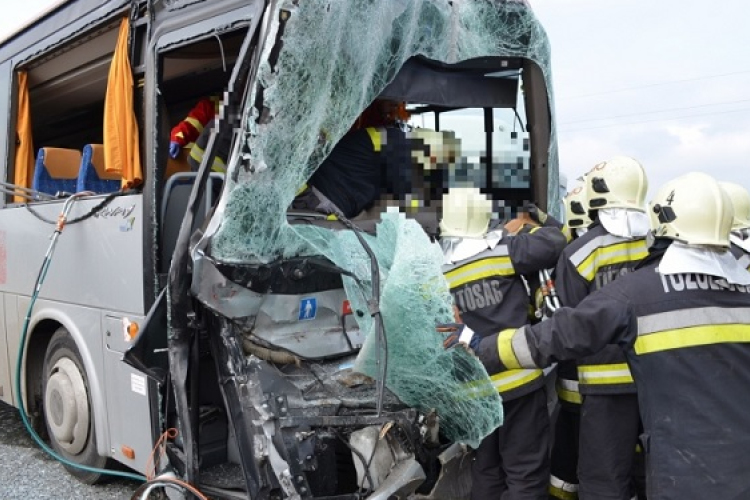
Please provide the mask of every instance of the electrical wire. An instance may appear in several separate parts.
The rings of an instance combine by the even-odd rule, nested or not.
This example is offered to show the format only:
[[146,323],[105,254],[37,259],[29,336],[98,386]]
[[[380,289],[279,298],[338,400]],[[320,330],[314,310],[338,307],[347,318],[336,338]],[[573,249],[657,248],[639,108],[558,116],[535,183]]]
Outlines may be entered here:
[[[118,196],[129,194],[134,190],[128,189],[124,189],[108,195],[99,203],[90,209],[86,214],[72,219],[66,222],[66,225],[70,225],[85,221],[93,216],[105,207]],[[57,222],[46,218],[40,214],[29,205],[25,204],[24,206],[28,212],[41,221],[48,224],[53,225],[57,224]],[[83,192],[72,195],[73,196],[79,197],[85,194],[90,194],[90,192]]]
[[[155,478],[160,461],[165,453],[165,448],[166,440],[170,439],[174,440],[177,436],[178,432],[176,428],[170,428],[163,432],[157,441],[147,461],[145,469],[147,479],[151,480]],[[159,455],[156,457],[157,450],[159,450]],[[149,472],[153,469],[153,473]]]
[[713,103],[699,105],[668,108],[659,110],[647,111],[637,113],[633,113],[597,118],[592,118],[565,122],[558,124],[561,126],[565,126],[580,123],[602,121],[624,118],[655,114],[701,108],[726,105],[744,103],[750,102],[750,99],[745,99],[741,100],[738,100]]
[[[344,438],[337,429],[332,429],[335,434],[342,443],[348,447],[352,452],[358,458],[362,464],[364,473],[362,481],[359,486],[360,491],[364,489],[364,482],[365,478],[368,482],[370,491],[374,489],[374,484],[371,473],[371,462],[367,461],[362,453],[358,450],[346,440]],[[373,454],[374,456],[374,449]]]
[[724,77],[750,73],[750,70],[743,70],[741,71],[691,78],[666,81],[640,85],[605,91],[597,92],[569,97],[560,99],[561,102],[566,101],[586,98],[624,92],[646,88],[690,82],[707,80]]
[[14,390],[16,394],[19,413],[25,427],[32,438],[41,449],[56,460],[70,467],[96,474],[102,474],[141,481],[146,480],[144,476],[132,473],[96,468],[77,463],[67,459],[59,454],[44,442],[31,425],[25,408],[21,382],[26,342],[33,308],[37,300],[51,263],[55,248],[60,235],[64,229],[69,213],[80,194],[76,194],[68,198],[65,202],[61,213],[56,224],[51,240],[38,274],[24,321],[18,348]]
[[680,120],[688,118],[735,113],[746,111],[750,111],[750,108],[741,108],[737,109],[713,112],[692,114],[669,118],[661,118],[628,122],[622,123],[602,125],[597,126],[566,129],[559,129],[560,133],[576,132],[581,131],[626,126],[647,123],[664,122]]

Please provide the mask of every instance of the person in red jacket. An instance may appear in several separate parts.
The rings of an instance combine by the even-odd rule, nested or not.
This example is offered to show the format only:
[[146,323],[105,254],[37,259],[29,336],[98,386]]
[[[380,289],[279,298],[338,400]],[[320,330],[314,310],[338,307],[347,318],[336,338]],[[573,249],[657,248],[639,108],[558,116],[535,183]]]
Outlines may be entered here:
[[218,113],[221,100],[219,96],[211,96],[198,101],[185,118],[176,125],[171,131],[170,138],[169,153],[170,157],[174,159],[179,155],[180,149],[193,142],[197,139],[206,126]]

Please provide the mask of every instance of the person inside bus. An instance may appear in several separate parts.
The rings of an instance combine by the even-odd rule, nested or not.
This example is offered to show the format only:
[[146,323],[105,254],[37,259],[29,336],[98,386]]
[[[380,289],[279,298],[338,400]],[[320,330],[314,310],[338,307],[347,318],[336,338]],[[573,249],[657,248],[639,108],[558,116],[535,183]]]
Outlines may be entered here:
[[292,203],[292,210],[309,210],[351,218],[368,208],[385,193],[403,201],[411,190],[415,177],[419,177],[418,166],[412,159],[411,152],[413,148],[410,143],[411,137],[398,125],[408,117],[403,104],[396,101],[381,99],[373,102],[360,116],[349,131],[334,147]]
[[221,101],[221,97],[217,95],[203,98],[198,101],[189,112],[187,116],[172,128],[170,135],[169,156],[173,159],[177,158],[181,149],[196,141],[209,123],[211,123],[218,112]]

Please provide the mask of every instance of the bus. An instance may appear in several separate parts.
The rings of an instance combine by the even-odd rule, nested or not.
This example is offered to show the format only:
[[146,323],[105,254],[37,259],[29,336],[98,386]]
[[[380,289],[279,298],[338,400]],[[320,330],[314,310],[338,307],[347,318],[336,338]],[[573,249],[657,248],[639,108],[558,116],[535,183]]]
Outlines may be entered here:
[[[0,44],[0,116],[7,117],[0,144],[4,176],[0,231],[0,400],[22,408],[34,430],[46,439],[70,472],[84,482],[97,483],[109,468],[130,468],[153,488],[179,484],[215,498],[468,498],[466,444],[475,444],[501,422],[497,395],[478,360],[463,350],[444,351],[434,323],[450,321],[449,297],[436,252],[442,194],[453,186],[474,185],[493,200],[497,220],[507,219],[529,203],[556,213],[559,205],[557,153],[548,38],[526,0],[375,0],[371,2],[271,0],[65,0]],[[417,184],[403,200],[388,196],[355,217],[294,208],[304,184],[374,101],[398,103]],[[200,99],[215,95],[219,104],[198,170],[188,164],[189,147],[170,157],[170,132]],[[226,172],[211,172],[212,160],[225,154]]]

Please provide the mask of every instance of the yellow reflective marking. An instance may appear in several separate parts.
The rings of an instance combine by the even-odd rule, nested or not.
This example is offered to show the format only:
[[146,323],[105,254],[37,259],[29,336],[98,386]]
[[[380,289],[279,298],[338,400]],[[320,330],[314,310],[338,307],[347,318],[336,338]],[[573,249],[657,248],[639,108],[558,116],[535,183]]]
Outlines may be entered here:
[[745,343],[750,342],[750,325],[742,324],[723,324],[721,325],[704,325],[665,331],[639,336],[635,343],[635,352],[639,355],[673,349],[725,343]]
[[[586,279],[592,281],[598,269],[606,266],[641,260],[648,256],[648,250],[644,240],[637,240],[635,241],[628,241],[597,249],[580,263],[577,267],[578,272]],[[592,262],[597,260],[597,266],[595,269]]]
[[490,379],[483,379],[481,380],[475,380],[462,384],[463,389],[457,399],[460,401],[475,399],[480,399],[492,396],[498,393]]
[[[490,377],[494,384],[497,391],[501,393],[513,390],[537,379],[543,376],[543,371],[539,369],[525,369],[521,370],[511,370],[494,375]],[[529,375],[518,376],[527,371]]]
[[474,281],[495,276],[508,276],[516,274],[509,256],[503,256],[501,257],[491,257],[479,260],[447,272],[445,275],[451,289],[465,284]]
[[571,492],[565,491],[550,484],[549,489],[549,493],[551,497],[562,500],[577,500],[578,496],[577,492]]
[[202,123],[198,120],[192,117],[186,117],[184,121],[188,123],[196,129],[199,133],[202,132],[204,127]]
[[497,339],[498,353],[500,360],[507,369],[520,369],[521,367],[520,363],[515,355],[512,345],[512,337],[516,330],[517,329],[505,329],[499,333]]
[[582,398],[580,393],[564,389],[558,386],[556,390],[559,399],[569,403],[578,404],[582,404]]
[[367,127],[366,130],[372,142],[373,146],[373,150],[376,152],[380,152],[382,147],[381,140],[381,136],[379,130],[375,128],[371,127]]
[[612,364],[588,365],[578,366],[578,372],[602,372],[618,370],[629,370],[629,367],[627,363],[616,363]]
[[199,163],[202,161],[204,154],[204,150],[197,145],[198,144],[193,144],[193,145],[190,149],[190,155],[195,161]]
[[579,384],[595,385],[626,384],[634,382],[627,363],[619,363],[617,364],[587,365],[578,367]]

